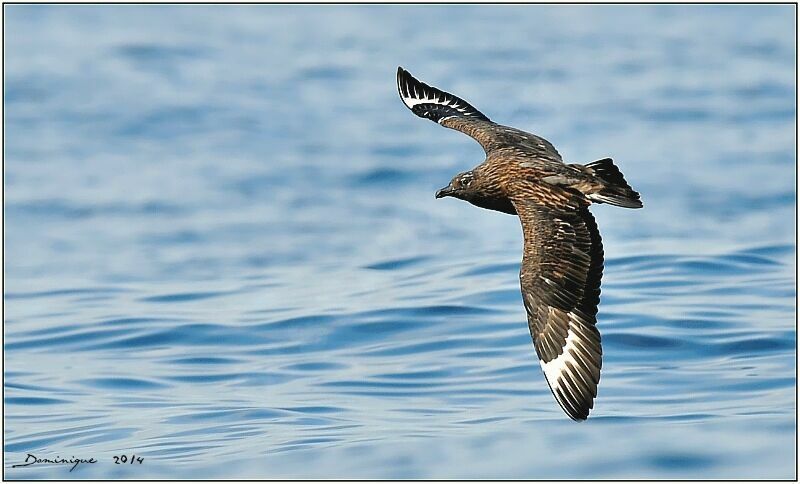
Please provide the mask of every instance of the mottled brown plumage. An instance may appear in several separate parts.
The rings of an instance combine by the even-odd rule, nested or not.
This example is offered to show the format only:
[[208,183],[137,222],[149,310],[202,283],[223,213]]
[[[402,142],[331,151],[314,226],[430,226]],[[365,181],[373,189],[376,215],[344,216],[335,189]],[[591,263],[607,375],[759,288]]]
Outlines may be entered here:
[[595,325],[603,266],[603,250],[598,228],[588,208],[591,203],[606,203],[631,208],[641,208],[640,195],[630,187],[611,159],[604,159],[585,165],[564,163],[558,151],[544,138],[516,129],[496,124],[464,100],[419,81],[398,67],[397,80],[400,96],[406,106],[419,116],[464,133],[475,139],[486,151],[486,159],[472,170],[456,175],[448,185],[436,193],[437,198],[449,196],[462,199],[483,208],[519,215],[525,240],[520,275],[521,289],[530,332],[546,378],[554,396],[565,412],[574,420],[586,420],[596,398],[602,363],[601,337]]

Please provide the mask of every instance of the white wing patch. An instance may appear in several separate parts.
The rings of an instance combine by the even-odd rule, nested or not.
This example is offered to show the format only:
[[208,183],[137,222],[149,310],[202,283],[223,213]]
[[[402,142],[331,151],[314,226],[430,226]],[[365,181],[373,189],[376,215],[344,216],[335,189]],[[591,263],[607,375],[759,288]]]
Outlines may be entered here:
[[558,357],[546,363],[540,359],[540,364],[547,380],[554,392],[557,388],[561,388],[560,381],[560,377],[563,372],[567,370],[567,362],[571,361],[573,365],[577,364],[569,349],[576,349],[576,342],[579,338],[571,328],[568,331],[568,335],[561,353]]
[[[445,98],[445,101],[439,101],[437,96],[433,96],[427,93],[412,93],[412,89],[409,89],[409,96],[403,96],[402,99],[407,107],[411,108],[419,104],[436,104],[453,107],[458,110],[459,104],[453,100]],[[419,98],[411,97],[412,95],[419,96]]]
[[[424,104],[433,104],[445,106],[455,110],[463,114],[469,114],[469,110],[464,107],[456,100],[445,96],[443,101],[439,101],[439,97],[425,91],[419,92],[419,89],[409,86],[409,96],[402,95],[402,89],[400,90],[401,98],[406,106],[410,109],[417,105]],[[446,119],[453,116],[452,115],[443,117],[438,120],[440,124]],[[419,96],[417,97],[410,97],[412,96]]]

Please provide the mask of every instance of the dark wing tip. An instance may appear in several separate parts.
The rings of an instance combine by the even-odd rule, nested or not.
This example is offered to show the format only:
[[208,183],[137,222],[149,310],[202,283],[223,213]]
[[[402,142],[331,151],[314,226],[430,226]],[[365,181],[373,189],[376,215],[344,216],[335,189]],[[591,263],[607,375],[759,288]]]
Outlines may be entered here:
[[414,90],[414,86],[424,86],[429,87],[415,78],[406,70],[402,66],[398,66],[397,73],[397,86],[400,97],[409,109],[412,109],[413,105],[409,106],[409,99],[416,99],[416,94]]
[[555,391],[554,394],[558,403],[570,419],[577,422],[581,422],[587,420],[590,412],[591,407],[586,406],[583,402],[574,399],[566,395],[560,391]]
[[406,70],[402,66],[398,66],[397,73],[397,88],[400,98],[407,107],[412,108],[409,104],[407,100],[415,95],[412,90],[410,95],[409,93],[409,86],[413,84],[416,79]]
[[[410,77],[410,74],[404,69],[400,66],[398,66],[397,73],[397,84],[398,92],[402,101],[403,97],[404,99],[403,86],[407,84],[406,77]],[[407,90],[406,93],[407,96]]]

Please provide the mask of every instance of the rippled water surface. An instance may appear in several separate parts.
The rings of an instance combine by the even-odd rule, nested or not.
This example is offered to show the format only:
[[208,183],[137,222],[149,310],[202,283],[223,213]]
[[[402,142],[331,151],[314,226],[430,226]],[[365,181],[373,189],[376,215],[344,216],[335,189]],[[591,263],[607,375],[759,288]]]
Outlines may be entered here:
[[[629,7],[545,6],[193,6],[11,6],[5,6],[5,289],[5,468],[7,478],[157,477],[557,478],[794,478],[796,468],[795,7],[665,6]],[[470,101],[495,120],[537,132],[552,141],[570,163],[612,156],[644,199],[645,209],[593,208],[605,242],[606,262],[599,319],[606,359],[592,418],[580,424],[568,420],[551,397],[531,345],[518,287],[521,234],[517,218],[434,197],[434,190],[483,159],[481,148],[467,137],[415,117],[398,101],[393,79],[397,65]],[[13,467],[29,455],[95,458],[97,465]],[[123,453],[144,456],[143,464],[114,465],[112,457]]]

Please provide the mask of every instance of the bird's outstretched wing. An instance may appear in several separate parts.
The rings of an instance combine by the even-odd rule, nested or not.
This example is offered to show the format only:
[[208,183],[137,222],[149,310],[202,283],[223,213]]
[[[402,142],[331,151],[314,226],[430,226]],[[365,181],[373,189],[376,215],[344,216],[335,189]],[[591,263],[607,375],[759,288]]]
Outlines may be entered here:
[[483,148],[487,155],[492,151],[503,148],[513,148],[518,151],[522,150],[529,154],[552,160],[561,161],[559,153],[547,140],[532,134],[517,129],[496,124],[474,107],[461,98],[421,82],[401,67],[397,69],[397,85],[399,94],[404,104],[417,116],[429,119],[446,127],[460,131],[475,139]]
[[586,420],[596,398],[602,363],[601,337],[595,325],[603,266],[603,249],[600,235],[593,217],[586,207],[565,210],[536,204],[527,200],[513,200],[521,221],[524,235],[524,252],[520,275],[523,300],[527,313],[530,332],[545,376],[553,394],[564,411],[574,420]]

